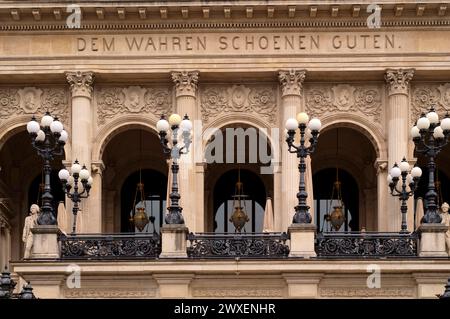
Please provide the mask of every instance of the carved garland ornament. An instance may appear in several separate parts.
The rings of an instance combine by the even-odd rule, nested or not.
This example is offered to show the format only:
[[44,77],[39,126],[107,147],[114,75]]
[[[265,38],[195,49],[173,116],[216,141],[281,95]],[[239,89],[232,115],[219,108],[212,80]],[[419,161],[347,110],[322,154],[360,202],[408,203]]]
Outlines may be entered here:
[[277,124],[276,99],[276,92],[275,87],[271,87],[236,85],[225,87],[217,85],[211,85],[203,89],[201,93],[201,106],[202,120],[208,122],[217,117],[223,114],[232,113],[252,113],[261,117],[271,124]]
[[21,89],[11,88],[0,88],[0,119],[7,119],[17,115],[27,114],[32,115],[43,115],[47,110],[53,115],[58,117],[63,123],[67,127],[69,123],[68,94],[67,90],[63,88],[44,88],[26,87]]
[[356,287],[352,288],[346,288],[341,287],[337,288],[320,288],[320,297],[357,297],[359,298],[364,297],[414,297],[415,293],[414,288],[394,288],[372,289]]
[[131,86],[126,88],[112,87],[103,87],[98,90],[97,97],[97,121],[99,125],[105,124],[107,120],[112,118],[119,114],[127,114],[150,113],[157,117],[164,113],[165,114],[170,113],[172,109],[171,94],[169,88],[145,88],[138,86]]
[[143,290],[125,289],[79,289],[66,289],[64,292],[65,297],[70,298],[147,298],[156,296],[156,289]]
[[411,124],[415,122],[420,116],[422,112],[426,113],[433,104],[438,114],[442,117],[446,114],[447,111],[450,111],[450,83],[437,84],[425,83],[423,84],[417,84],[412,88],[411,119]]
[[197,288],[193,289],[193,296],[198,297],[283,297],[283,289],[279,288],[226,288]]
[[308,113],[313,116],[322,117],[330,113],[345,112],[359,113],[364,116],[372,118],[377,123],[381,124],[381,97],[380,88],[373,86],[353,86],[346,84],[340,84],[335,86],[314,86],[306,89],[306,108]]

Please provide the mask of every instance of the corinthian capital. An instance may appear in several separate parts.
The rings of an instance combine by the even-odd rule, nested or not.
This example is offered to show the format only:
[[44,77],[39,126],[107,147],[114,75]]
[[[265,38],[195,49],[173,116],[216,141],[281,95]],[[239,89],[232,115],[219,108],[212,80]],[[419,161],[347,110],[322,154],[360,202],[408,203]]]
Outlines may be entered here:
[[305,78],[306,74],[306,70],[296,70],[290,69],[292,70],[279,70],[279,79],[282,89],[282,96],[291,95],[301,95],[302,89],[302,84]]
[[388,95],[398,94],[402,94],[409,95],[409,83],[412,79],[414,74],[414,69],[387,69],[385,75],[385,79],[387,83],[388,87]]
[[93,72],[85,72],[78,71],[74,72],[66,72],[66,79],[69,84],[71,89],[72,97],[82,96],[86,97],[91,98],[92,90],[93,90],[92,83],[93,85],[94,76]]
[[175,71],[171,73],[172,79],[176,86],[176,96],[191,96],[195,97],[197,86],[198,81],[199,73],[198,71],[185,71],[177,72]]

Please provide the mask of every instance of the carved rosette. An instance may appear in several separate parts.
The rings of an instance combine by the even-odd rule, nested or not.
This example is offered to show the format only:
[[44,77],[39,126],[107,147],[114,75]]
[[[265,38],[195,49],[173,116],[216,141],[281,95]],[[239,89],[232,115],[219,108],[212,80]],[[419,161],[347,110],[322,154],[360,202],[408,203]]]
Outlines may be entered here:
[[70,118],[68,111],[68,93],[66,89],[61,87],[36,88],[34,87],[26,87],[24,88],[0,88],[0,119],[8,119],[16,115],[21,115],[25,114],[41,116],[48,111],[54,116],[57,116],[66,127]]
[[100,87],[96,92],[97,118],[97,124],[102,125],[119,114],[134,114],[149,113],[158,118],[163,114],[171,113],[172,109],[171,96],[169,87],[148,88],[137,86],[131,86],[126,88],[114,87]]
[[72,97],[78,97],[80,96],[90,98],[93,90],[93,86],[94,76],[93,72],[85,72],[77,71],[75,72],[67,72],[66,75],[67,82],[69,83],[71,89]]
[[282,92],[282,96],[291,95],[301,95],[302,91],[302,84],[306,76],[306,70],[279,70],[279,79],[281,86]]
[[427,113],[432,105],[438,114],[442,117],[446,114],[447,111],[450,111],[450,83],[444,83],[440,84],[432,83],[417,83],[412,87],[411,108],[411,119],[410,123],[413,124],[421,115],[421,113]]
[[272,86],[242,85],[222,86],[224,85],[209,85],[202,88],[201,95],[201,106],[202,120],[206,123],[224,114],[235,113],[249,113],[261,117],[266,121],[274,125],[277,123],[277,117],[276,88]]
[[176,88],[176,97],[183,96],[190,96],[195,97],[199,75],[199,71],[182,71],[180,72],[171,72],[171,76]]
[[354,86],[347,84],[339,84],[334,86],[330,85],[312,85],[306,88],[306,111],[312,116],[319,117],[324,117],[329,114],[340,113],[356,113],[362,116],[371,118],[376,123],[381,124],[381,101],[382,97],[380,87],[374,86]]
[[391,95],[396,94],[400,94],[409,95],[409,83],[412,79],[414,74],[414,69],[387,69],[385,75],[385,79],[388,86],[388,94]]

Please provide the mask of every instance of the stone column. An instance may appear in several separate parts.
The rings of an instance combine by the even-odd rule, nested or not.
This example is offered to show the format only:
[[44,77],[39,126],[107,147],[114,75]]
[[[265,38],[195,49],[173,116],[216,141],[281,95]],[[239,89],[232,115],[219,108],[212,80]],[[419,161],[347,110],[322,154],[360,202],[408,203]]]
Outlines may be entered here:
[[[93,120],[93,109],[91,104],[92,100],[94,74],[91,72],[84,72],[78,71],[76,72],[67,72],[66,77],[71,89],[72,103],[72,123],[71,138],[72,148],[71,161],[78,160],[82,166],[84,163],[89,170],[91,167]],[[101,221],[101,210],[97,210],[97,203],[100,199],[91,195],[89,198],[81,202],[81,213],[86,220],[82,221],[84,226],[81,232],[101,232],[101,224],[98,223]],[[95,193],[94,188],[98,186],[94,184],[92,188]]]
[[98,161],[91,163],[91,175],[93,179],[92,187],[90,192],[89,209],[90,212],[95,212],[92,217],[85,216],[89,221],[89,223],[85,229],[86,232],[92,233],[99,232],[103,232],[103,226],[102,203],[102,184],[103,172],[105,168],[103,161]]
[[[192,232],[199,231],[197,220],[199,218],[203,219],[203,198],[198,198],[198,194],[203,194],[203,191],[196,182],[196,168],[194,159],[194,155],[197,147],[202,148],[201,141],[194,140],[190,147],[189,153],[181,156],[179,163],[180,168],[179,175],[179,189],[181,196],[180,204],[183,209],[182,213],[184,217],[186,226],[190,228]],[[196,98],[197,84],[199,75],[199,71],[182,71],[180,72],[172,72],[171,75],[176,87],[176,112],[182,116],[188,114],[192,122],[197,121]],[[198,125],[193,125],[192,138],[198,135],[196,131]],[[190,196],[195,193],[197,196]]]
[[388,217],[386,213],[387,209],[387,203],[389,194],[388,191],[387,174],[388,176],[388,164],[386,160],[377,160],[375,163],[377,174],[377,224],[374,230],[383,232],[388,230]]
[[[276,214],[280,216],[282,230],[286,230],[291,223],[294,213],[294,208],[298,203],[296,195],[298,191],[299,182],[298,159],[295,154],[289,153],[287,145],[285,141],[285,134],[280,134],[281,140],[281,159],[282,163],[281,172],[281,212]],[[297,113],[304,110],[302,99],[302,84],[306,75],[306,70],[279,70],[279,79],[282,91],[282,121],[280,124],[282,133],[285,131],[284,125],[288,118],[296,118]],[[311,167],[309,157],[306,162],[307,166],[306,179],[306,187],[308,194],[307,203],[310,207],[310,212],[314,221],[313,202],[313,196],[311,179]],[[280,224],[276,220],[275,224]]]
[[[388,110],[387,114],[388,136],[388,170],[392,167],[395,162],[400,162],[402,158],[408,156],[408,146],[410,138],[409,133],[410,130],[408,118],[409,110],[409,83],[413,77],[414,69],[387,69],[385,75],[388,91]],[[401,227],[401,222],[400,203],[397,197],[389,195],[388,200],[386,219],[387,219],[388,231],[399,231]],[[412,205],[408,205],[408,213],[412,213]],[[389,192],[388,187],[385,192]]]

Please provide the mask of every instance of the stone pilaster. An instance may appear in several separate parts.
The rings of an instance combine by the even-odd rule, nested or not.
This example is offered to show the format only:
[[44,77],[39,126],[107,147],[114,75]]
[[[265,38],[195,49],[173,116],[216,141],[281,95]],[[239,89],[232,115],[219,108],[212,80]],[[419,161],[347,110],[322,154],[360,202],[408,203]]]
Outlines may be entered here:
[[[388,139],[388,168],[390,169],[395,162],[400,162],[404,156],[408,157],[409,131],[408,115],[409,109],[410,93],[409,84],[413,77],[414,73],[414,69],[386,69],[385,78],[388,91],[388,119],[387,123]],[[387,219],[388,231],[399,231],[401,226],[401,221],[400,204],[398,198],[389,195],[386,220]],[[412,213],[410,203],[408,212]],[[388,192],[388,187],[385,191]],[[379,211],[379,214],[384,213]]]
[[[288,153],[288,148],[284,138],[284,133],[282,137],[281,157],[282,161],[281,180],[281,207],[282,215],[280,213],[282,230],[286,230],[291,223],[294,212],[294,207],[298,204],[296,195],[298,191],[299,181],[298,160],[295,154]],[[282,93],[282,120],[281,125],[283,132],[285,123],[288,118],[296,118],[297,113],[305,109],[302,97],[302,84],[306,75],[306,70],[279,70],[279,77]],[[309,157],[306,161],[307,169],[305,181],[308,194],[307,203],[310,207],[310,212],[314,221],[313,202],[313,192],[311,166]],[[275,221],[277,225],[281,223]]]
[[[199,224],[202,225],[197,219],[203,220],[203,198],[194,201],[189,194],[199,194],[204,192],[196,182],[197,171],[195,165],[194,156],[197,147],[202,147],[201,142],[195,140],[197,125],[193,125],[192,135],[193,143],[191,144],[189,153],[181,156],[179,164],[180,165],[179,178],[179,189],[181,196],[180,204],[183,208],[183,212],[185,223],[193,232],[200,231]],[[171,72],[172,79],[175,84],[176,96],[176,112],[183,116],[187,114],[193,123],[197,120],[196,103],[197,84],[199,75],[199,71],[183,71],[179,72]]]
[[[93,118],[92,101],[94,74],[90,72],[75,71],[77,72],[66,72],[66,78],[70,86],[72,101],[72,122],[71,139],[72,153],[70,159],[73,162],[76,158],[83,165],[84,163],[89,170],[91,163],[93,127]],[[87,226],[82,228],[82,232],[101,232],[101,225],[96,222],[101,220],[101,210],[91,210],[97,205],[90,205],[95,199],[91,195],[89,199],[81,201],[81,212],[88,220],[82,224]]]

